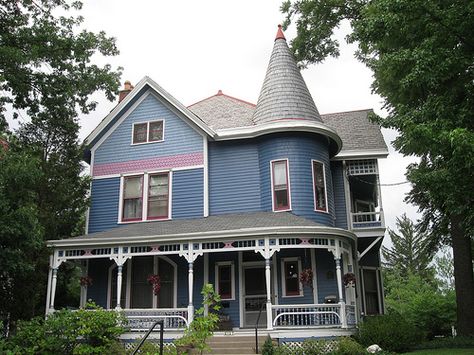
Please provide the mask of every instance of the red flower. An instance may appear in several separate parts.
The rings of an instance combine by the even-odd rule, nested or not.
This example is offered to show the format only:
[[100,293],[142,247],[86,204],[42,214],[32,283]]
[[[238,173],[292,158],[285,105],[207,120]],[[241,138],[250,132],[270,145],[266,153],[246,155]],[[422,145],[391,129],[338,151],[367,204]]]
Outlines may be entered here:
[[160,276],[157,274],[152,274],[154,275],[149,275],[147,278],[148,283],[152,285],[154,295],[158,295],[160,291],[161,287],[161,283]]
[[92,285],[92,278],[90,276],[86,275],[80,277],[80,285],[83,286],[87,287]]

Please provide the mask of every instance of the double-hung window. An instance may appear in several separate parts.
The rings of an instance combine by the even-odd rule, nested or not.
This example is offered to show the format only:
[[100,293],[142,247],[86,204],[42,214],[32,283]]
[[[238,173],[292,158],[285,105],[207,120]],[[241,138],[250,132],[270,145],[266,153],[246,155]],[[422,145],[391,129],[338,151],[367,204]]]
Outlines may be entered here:
[[158,120],[154,121],[138,123],[133,124],[132,144],[137,144],[157,142],[163,141],[164,125],[164,120]]
[[326,212],[328,211],[327,204],[326,180],[325,177],[325,168],[323,163],[313,160],[313,176],[314,198],[315,211],[321,211]]
[[282,272],[283,296],[287,297],[296,296],[302,296],[302,288],[300,282],[299,277],[301,270],[301,261],[297,258],[284,258],[281,264],[282,268]]
[[288,160],[280,160],[278,161],[273,161],[271,164],[272,182],[273,210],[276,211],[287,210],[291,209],[290,204],[289,178],[288,175]]
[[127,176],[123,177],[121,209],[121,216],[119,216],[119,222],[125,222],[164,219],[168,219],[170,214],[170,172],[162,173],[146,173],[142,175],[134,176]]
[[124,178],[123,189],[123,200],[122,221],[134,221],[142,219],[143,193],[143,176],[128,176]]
[[234,299],[235,295],[234,286],[234,265],[230,262],[216,263],[216,286],[217,292],[220,296],[222,300],[227,300]]
[[149,175],[148,196],[148,210],[147,219],[160,219],[168,217],[169,203],[169,176],[168,172],[163,174],[153,174]]

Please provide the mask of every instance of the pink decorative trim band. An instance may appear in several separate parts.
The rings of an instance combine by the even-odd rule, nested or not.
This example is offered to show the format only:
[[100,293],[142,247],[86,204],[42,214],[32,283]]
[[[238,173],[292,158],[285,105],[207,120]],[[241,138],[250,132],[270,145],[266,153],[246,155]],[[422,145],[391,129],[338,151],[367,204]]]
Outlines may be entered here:
[[193,153],[162,157],[158,157],[149,159],[137,160],[115,163],[110,163],[94,165],[92,175],[93,177],[101,176],[135,172],[143,172],[149,170],[167,169],[190,166],[203,165],[203,155],[200,151],[199,153]]

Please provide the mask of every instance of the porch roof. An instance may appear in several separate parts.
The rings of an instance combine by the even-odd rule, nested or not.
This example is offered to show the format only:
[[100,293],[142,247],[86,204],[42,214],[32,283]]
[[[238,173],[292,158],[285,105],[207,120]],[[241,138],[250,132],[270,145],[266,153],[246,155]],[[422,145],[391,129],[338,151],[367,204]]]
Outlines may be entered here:
[[210,216],[204,218],[182,219],[136,223],[124,225],[104,231],[66,239],[56,240],[48,240],[47,245],[52,246],[67,246],[87,244],[93,245],[112,243],[118,243],[122,244],[154,241],[204,239],[240,237],[241,236],[300,234],[308,233],[338,235],[353,239],[357,238],[353,233],[339,228],[329,227],[312,221],[303,217],[297,216],[289,212],[252,212],[250,213],[240,213]]

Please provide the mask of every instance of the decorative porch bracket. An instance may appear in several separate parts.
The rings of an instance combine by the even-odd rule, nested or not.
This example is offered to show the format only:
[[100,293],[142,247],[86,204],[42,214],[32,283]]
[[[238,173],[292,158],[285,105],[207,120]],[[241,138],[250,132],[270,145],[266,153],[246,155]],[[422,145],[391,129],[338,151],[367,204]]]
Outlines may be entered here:
[[383,237],[378,237],[361,253],[359,253],[358,258],[359,262],[361,260],[363,256],[373,248]]

